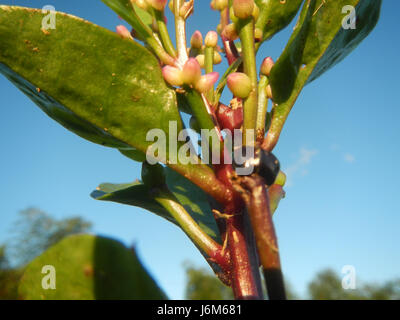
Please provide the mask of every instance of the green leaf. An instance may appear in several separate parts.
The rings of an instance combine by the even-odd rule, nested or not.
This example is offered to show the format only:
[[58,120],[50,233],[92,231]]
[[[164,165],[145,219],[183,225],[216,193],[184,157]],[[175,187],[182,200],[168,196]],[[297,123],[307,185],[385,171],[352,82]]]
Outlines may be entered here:
[[[103,300],[119,299],[123,300],[166,299],[165,295],[142,265],[133,249],[129,249],[119,242],[112,239],[90,235],[76,235],[65,238],[35,259],[26,267],[19,286],[19,297],[28,300],[90,300],[94,299]],[[44,266],[54,267],[55,273],[55,289],[44,289],[42,284],[51,284],[51,271]]]
[[279,104],[289,98],[294,86],[296,78],[299,72],[301,66],[306,39],[309,31],[313,13],[315,8],[316,0],[310,0],[305,2],[299,20],[295,26],[294,31],[278,61],[272,69],[271,74],[269,78],[275,103]]
[[255,0],[256,3],[260,10],[260,14],[255,26],[263,31],[263,41],[267,40],[287,26],[293,19],[298,11],[303,0],[288,0],[284,1],[278,0]]
[[[307,28],[303,29],[304,25],[298,24],[286,48],[272,69],[270,81],[275,104],[271,126],[264,146],[270,150],[275,146],[285,122],[298,96],[305,85],[314,80],[347,56],[375,27],[379,18],[382,0],[345,0],[329,1],[317,0],[310,24],[309,19],[305,19],[303,23],[309,25]],[[355,6],[357,19],[356,29],[345,29],[341,26],[346,14],[342,13],[342,8],[347,5]],[[305,39],[302,30],[308,30]]]
[[[204,192],[188,180],[169,168],[164,168],[168,188],[181,204],[189,213],[192,217],[209,236],[218,242],[220,242],[219,232],[209,204],[207,197]],[[140,207],[156,214],[176,224],[176,222],[170,214],[159,204],[154,199],[154,195],[148,187],[138,181],[130,184],[101,184],[91,195],[94,199],[106,201],[110,201],[130,205]]]
[[15,84],[48,114],[67,128],[91,141],[110,146],[127,149],[131,148],[144,153],[151,142],[146,141],[146,133],[153,128],[158,128],[169,134],[169,121],[177,121],[178,131],[183,127],[176,104],[175,92],[166,86],[157,60],[148,50],[133,41],[122,39],[114,33],[76,17],[60,13],[56,15],[56,29],[45,31],[40,30],[43,16],[40,10],[17,7],[0,6],[0,71]]
[[149,26],[152,24],[152,17],[145,11],[141,9],[136,5],[132,6],[132,2],[129,0],[101,0],[114,11],[122,18],[129,23],[140,36],[145,39],[152,34],[152,32]]

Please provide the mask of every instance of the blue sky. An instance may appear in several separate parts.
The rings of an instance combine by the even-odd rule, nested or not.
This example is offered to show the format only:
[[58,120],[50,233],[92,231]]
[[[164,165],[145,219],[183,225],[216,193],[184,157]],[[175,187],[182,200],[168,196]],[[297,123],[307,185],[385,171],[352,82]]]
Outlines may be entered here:
[[[397,194],[398,190],[400,154],[398,146],[400,138],[398,93],[400,68],[398,61],[398,15],[400,4],[398,0],[384,0],[380,23],[371,35],[342,63],[305,88],[290,116],[275,152],[289,175],[287,194],[274,218],[281,248],[283,269],[287,278],[297,292],[303,295],[307,283],[321,268],[330,267],[340,273],[343,265],[354,265],[358,279],[379,282],[400,276],[400,234],[400,206]],[[187,259],[200,266],[207,266],[202,257],[179,229],[158,217],[137,208],[92,200],[88,194],[101,182],[125,182],[140,177],[140,166],[120,155],[117,151],[92,144],[67,131],[47,116],[3,77],[0,75],[0,108],[2,147],[0,162],[0,243],[8,239],[18,211],[31,206],[37,207],[59,218],[78,214],[94,223],[96,233],[117,238],[128,244],[135,243],[143,262],[171,298],[182,298],[185,279],[182,264]],[[0,3],[41,8],[45,5],[53,5],[57,10],[74,14],[111,29],[122,22],[99,0],[4,1]],[[197,1],[195,16],[189,20],[189,32],[199,29],[204,33],[217,26],[216,14],[209,10],[208,1]],[[265,56],[277,58],[290,34],[289,27],[264,46],[258,55],[259,61]],[[204,21],[215,24],[205,26]]]

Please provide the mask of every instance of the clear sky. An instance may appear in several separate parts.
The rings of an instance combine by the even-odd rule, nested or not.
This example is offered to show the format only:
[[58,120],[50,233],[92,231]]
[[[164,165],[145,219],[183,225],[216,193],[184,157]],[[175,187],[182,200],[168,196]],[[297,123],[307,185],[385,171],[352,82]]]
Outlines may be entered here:
[[[396,0],[384,0],[380,22],[371,35],[342,63],[305,88],[290,116],[275,153],[290,176],[286,196],[274,217],[281,249],[283,269],[287,278],[297,292],[303,295],[307,284],[316,272],[329,266],[339,273],[344,265],[354,265],[358,279],[379,282],[400,276],[400,214],[400,206],[398,192],[400,154],[399,150],[400,130],[400,106],[398,98],[400,66],[398,61],[400,52],[398,18],[400,2]],[[96,233],[117,238],[128,244],[136,243],[143,262],[171,298],[183,298],[185,278],[182,263],[187,260],[206,266],[202,257],[179,229],[158,217],[138,208],[97,201],[90,198],[89,193],[101,182],[128,182],[140,177],[140,165],[125,158],[116,151],[92,144],[67,131],[48,117],[26,97],[4,78],[0,76],[0,108],[2,147],[0,162],[0,243],[8,239],[17,212],[30,206],[35,206],[59,218],[78,214],[94,223]],[[0,3],[41,8],[45,5],[52,5],[58,10],[79,16],[110,29],[121,23],[117,16],[99,0],[18,0],[0,1]],[[189,19],[189,33],[199,28],[204,34],[217,25],[217,14],[209,10],[208,1],[198,0],[194,17]],[[265,45],[258,55],[259,61],[265,56],[277,58],[290,34],[289,27]]]

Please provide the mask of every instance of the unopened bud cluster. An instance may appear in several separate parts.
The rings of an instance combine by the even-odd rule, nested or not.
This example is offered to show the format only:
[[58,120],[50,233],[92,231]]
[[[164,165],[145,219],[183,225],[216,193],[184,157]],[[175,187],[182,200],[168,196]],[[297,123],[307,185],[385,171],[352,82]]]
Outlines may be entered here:
[[188,85],[193,87],[201,93],[205,93],[212,89],[214,85],[217,81],[220,75],[216,72],[212,72],[204,75],[201,74],[201,68],[199,62],[194,58],[189,58],[183,67],[182,70],[176,67],[170,66],[165,66],[162,71],[164,79],[172,86],[179,86]]
[[196,30],[193,34],[190,41],[191,47],[189,51],[189,57],[195,57],[199,63],[200,67],[204,69],[205,65],[205,60],[204,51],[205,47],[210,47],[214,48],[213,64],[217,65],[222,62],[222,58],[219,52],[221,50],[218,46],[218,34],[214,31],[208,32],[206,36],[204,42],[203,46],[203,37],[200,31]]

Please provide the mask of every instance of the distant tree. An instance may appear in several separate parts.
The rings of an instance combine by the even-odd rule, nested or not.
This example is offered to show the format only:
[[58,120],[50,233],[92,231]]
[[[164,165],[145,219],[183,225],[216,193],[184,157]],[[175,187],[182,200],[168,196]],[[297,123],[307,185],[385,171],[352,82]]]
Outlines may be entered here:
[[36,208],[29,208],[19,212],[19,217],[15,224],[13,233],[15,235],[11,241],[10,248],[14,260],[20,265],[24,265],[53,245],[65,237],[74,234],[83,233],[89,231],[93,225],[90,222],[86,221],[80,217],[72,217],[59,220],[55,219],[43,211]]
[[189,264],[185,264],[186,278],[186,284],[185,295],[186,299],[193,300],[232,300],[233,298],[232,290],[226,286],[213,274],[204,268],[197,268]]
[[[17,292],[19,280],[23,273],[23,266],[39,255],[48,248],[65,237],[70,235],[89,231],[92,225],[91,223],[86,221],[79,217],[74,217],[57,220],[41,210],[34,208],[29,208],[19,212],[19,216],[13,231],[14,236],[7,245],[0,245],[0,300],[13,300],[18,298],[18,292]],[[10,263],[9,254],[11,255],[17,266],[13,268]]]
[[340,276],[330,269],[326,269],[318,273],[308,286],[308,292],[311,299],[316,300],[368,300],[372,299],[377,300],[400,300],[400,280],[389,281],[381,285],[377,284],[365,284],[354,290],[343,290]]

